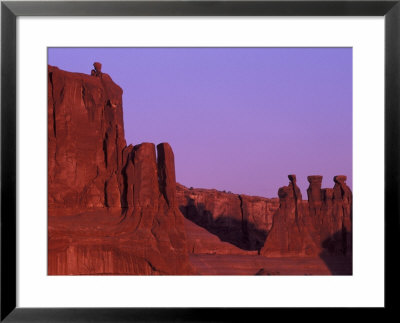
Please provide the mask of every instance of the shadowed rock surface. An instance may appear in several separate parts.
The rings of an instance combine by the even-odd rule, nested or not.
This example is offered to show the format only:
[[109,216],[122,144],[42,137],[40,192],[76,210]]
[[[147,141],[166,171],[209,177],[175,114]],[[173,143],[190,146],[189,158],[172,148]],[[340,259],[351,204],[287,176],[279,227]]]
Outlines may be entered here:
[[166,142],[158,145],[158,161],[154,144],[150,143],[126,146],[124,131],[122,105],[122,89],[106,74],[101,72],[101,63],[95,63],[91,75],[66,72],[52,66],[48,67],[48,201],[49,208],[48,243],[48,275],[99,274],[190,274],[194,272],[189,262],[183,216],[177,208],[174,157],[171,147]]
[[177,200],[181,211],[186,218],[217,236],[223,241],[228,242],[243,250],[254,251],[260,250],[264,244],[267,234],[271,227],[273,215],[279,206],[279,199],[270,199],[254,196],[240,195],[218,191],[214,189],[191,189],[179,184],[177,186]]
[[188,250],[189,254],[214,255],[257,255],[257,251],[249,251],[241,249],[230,243],[222,241],[218,236],[210,232],[206,229],[196,224],[188,219],[185,219],[185,228],[187,236],[187,242]]

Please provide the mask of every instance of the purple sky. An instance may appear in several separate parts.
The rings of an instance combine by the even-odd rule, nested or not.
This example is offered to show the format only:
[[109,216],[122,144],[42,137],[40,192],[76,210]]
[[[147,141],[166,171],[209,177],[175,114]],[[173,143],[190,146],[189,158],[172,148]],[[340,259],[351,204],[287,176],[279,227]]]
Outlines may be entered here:
[[94,61],[103,63],[103,72],[107,73],[124,89],[123,100],[125,131],[127,143],[138,144],[142,142],[169,142],[174,150],[176,166],[177,181],[189,187],[213,188],[252,195],[275,197],[279,187],[288,184],[287,175],[293,173],[297,175],[299,185],[305,198],[308,185],[306,177],[313,174],[324,175],[323,187],[333,187],[333,176],[339,174],[348,175],[348,185],[352,188],[352,48],[49,48],[48,64],[73,72],[90,73]]

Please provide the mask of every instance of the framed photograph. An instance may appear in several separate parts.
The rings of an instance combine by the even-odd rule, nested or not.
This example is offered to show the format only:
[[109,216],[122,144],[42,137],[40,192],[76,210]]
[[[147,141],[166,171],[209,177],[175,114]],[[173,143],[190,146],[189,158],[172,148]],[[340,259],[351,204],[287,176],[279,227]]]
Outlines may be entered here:
[[396,236],[399,232],[398,186],[399,158],[399,26],[400,4],[396,1],[209,1],[38,2],[4,1],[1,7],[2,24],[1,139],[1,319],[7,322],[28,321],[82,322],[89,321],[236,321],[242,315],[266,315],[266,310],[284,308],[371,308],[390,309],[396,305],[390,293],[398,281],[395,271]]

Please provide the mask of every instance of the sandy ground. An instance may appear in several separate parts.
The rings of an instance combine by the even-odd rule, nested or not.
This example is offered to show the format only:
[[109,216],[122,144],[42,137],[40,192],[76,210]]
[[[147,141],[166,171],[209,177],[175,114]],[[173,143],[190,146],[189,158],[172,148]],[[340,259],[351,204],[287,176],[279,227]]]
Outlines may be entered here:
[[330,257],[327,261],[320,258],[301,258],[297,257],[277,258],[267,258],[262,256],[252,255],[199,255],[191,254],[190,259],[191,263],[196,269],[199,275],[333,275],[351,275],[351,263],[348,258],[342,257]]

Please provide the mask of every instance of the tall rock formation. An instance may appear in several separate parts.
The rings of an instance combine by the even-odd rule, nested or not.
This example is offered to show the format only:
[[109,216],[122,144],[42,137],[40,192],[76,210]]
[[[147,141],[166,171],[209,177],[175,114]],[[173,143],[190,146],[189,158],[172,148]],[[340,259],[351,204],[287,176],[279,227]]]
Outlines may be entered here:
[[302,203],[302,195],[296,183],[296,175],[288,175],[290,182],[288,186],[281,187],[278,191],[280,206],[274,216],[272,226],[261,252],[262,255],[271,256],[310,256],[316,254],[317,248],[311,236],[306,223],[304,208],[304,203]]
[[52,66],[48,68],[48,192],[49,217],[48,270],[49,275],[89,274],[193,274],[188,258],[184,219],[177,206],[174,157],[171,147],[166,143],[157,145],[158,159],[154,144],[148,143],[126,146],[124,134],[122,103],[122,90],[108,75],[101,72],[101,63],[95,63],[91,75],[66,72]]
[[310,182],[309,187],[307,190],[309,205],[310,214],[312,217],[319,218],[321,217],[321,209],[323,197],[323,193],[321,189],[322,181],[322,176],[316,175],[314,176],[308,176],[307,179]]
[[296,179],[295,175],[289,175],[290,184],[279,189],[280,206],[274,217],[272,227],[261,251],[261,255],[272,256],[301,256],[305,255],[314,256],[322,253],[326,255],[351,255],[352,249],[352,194],[350,188],[345,184],[346,176],[334,176],[335,185],[333,189],[327,188],[321,189],[322,175],[308,176],[309,186],[307,190],[308,201],[301,201],[301,194],[296,184]]
[[351,234],[352,230],[351,225],[352,221],[351,217],[352,211],[352,193],[350,189],[346,184],[346,176],[334,176],[334,188],[321,188],[322,176],[308,176],[308,180],[310,184],[307,191],[308,195],[308,201],[309,207],[307,216],[308,226],[317,244],[332,254],[347,254],[351,253]]
[[124,134],[122,102],[122,89],[112,81],[108,75],[100,72],[95,76],[66,72],[55,67],[49,66],[48,71],[48,197],[49,207],[88,207],[121,206],[120,192],[123,188],[118,176],[122,166],[122,152],[126,144]]
[[[334,179],[335,185],[333,189],[333,201],[334,209],[333,213],[336,221],[335,223],[338,229],[336,232],[341,236],[341,249],[338,251],[348,254],[352,254],[352,193],[350,189],[346,183],[347,177],[343,175],[339,176],[335,176]],[[336,245],[333,243],[334,247]]]

